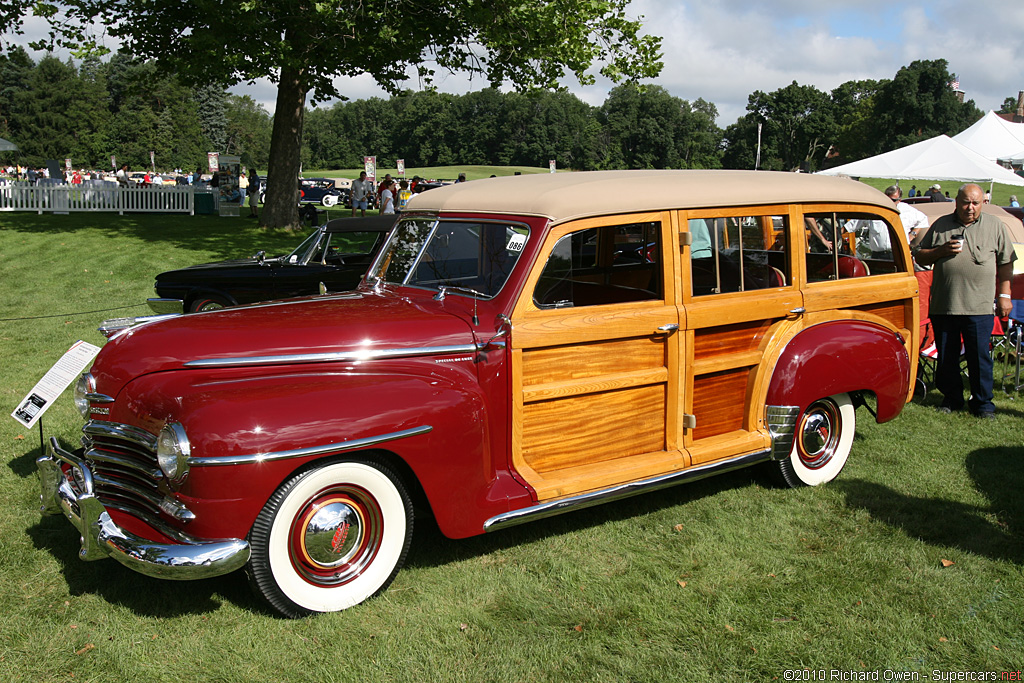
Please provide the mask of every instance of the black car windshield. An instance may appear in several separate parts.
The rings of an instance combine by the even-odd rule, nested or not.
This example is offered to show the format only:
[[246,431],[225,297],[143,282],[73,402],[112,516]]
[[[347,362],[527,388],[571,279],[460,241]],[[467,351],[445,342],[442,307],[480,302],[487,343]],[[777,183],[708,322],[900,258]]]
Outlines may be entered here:
[[526,226],[495,222],[461,221],[446,221],[430,218],[412,218],[399,221],[370,272],[371,279],[378,279],[384,282],[436,290],[443,286],[451,288],[453,293],[470,293],[455,288],[477,292],[490,299],[500,291],[518,261],[530,232]]
[[322,248],[321,244],[325,241],[325,234],[323,230],[317,229],[310,235],[295,249],[286,257],[283,259],[285,263],[293,265],[306,265],[315,255],[319,255]]

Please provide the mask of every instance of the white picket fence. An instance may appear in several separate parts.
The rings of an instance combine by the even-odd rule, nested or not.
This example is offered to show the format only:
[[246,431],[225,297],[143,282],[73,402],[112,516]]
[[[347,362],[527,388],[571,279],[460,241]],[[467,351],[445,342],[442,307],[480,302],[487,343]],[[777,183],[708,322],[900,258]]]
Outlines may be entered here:
[[124,187],[110,181],[86,181],[79,185],[50,183],[44,184],[34,184],[24,181],[0,181],[0,211],[28,211],[61,213],[76,212],[115,212],[184,213],[195,215],[195,189],[190,186]]

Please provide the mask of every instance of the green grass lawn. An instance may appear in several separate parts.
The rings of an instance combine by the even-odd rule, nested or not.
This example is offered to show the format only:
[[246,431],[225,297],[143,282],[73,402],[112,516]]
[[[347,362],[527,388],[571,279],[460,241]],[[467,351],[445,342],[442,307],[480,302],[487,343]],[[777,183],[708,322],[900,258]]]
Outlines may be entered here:
[[[0,421],[0,642],[0,679],[8,681],[397,681],[588,681],[783,681],[792,669],[917,672],[928,681],[932,671],[1016,671],[1024,661],[1024,462],[1022,402],[998,395],[996,421],[940,415],[929,405],[910,404],[894,422],[876,426],[861,409],[852,458],[836,482],[814,489],[788,490],[775,487],[763,469],[747,470],[475,538],[449,541],[427,520],[419,520],[407,565],[384,595],[344,612],[294,621],[274,617],[251,595],[243,573],[191,583],[144,578],[111,560],[81,563],[77,534],[63,517],[40,517],[34,461],[39,451],[38,431],[26,431],[6,415],[75,339],[102,344],[96,325],[106,317],[144,314],[157,271],[206,261],[288,251],[303,235],[260,230],[244,218],[91,215],[51,216],[0,213],[0,392],[6,416]],[[76,444],[81,424],[68,393],[43,418],[45,434]]]

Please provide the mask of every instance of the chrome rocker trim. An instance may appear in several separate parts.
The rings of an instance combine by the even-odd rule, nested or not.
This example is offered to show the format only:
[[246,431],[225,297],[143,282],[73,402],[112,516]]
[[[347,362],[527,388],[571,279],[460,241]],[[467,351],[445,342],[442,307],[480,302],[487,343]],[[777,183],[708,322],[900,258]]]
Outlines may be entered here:
[[277,364],[330,362],[352,362],[383,359],[413,357],[435,355],[451,355],[475,353],[482,350],[485,344],[469,344],[428,347],[385,349],[369,349],[356,351],[266,356],[199,359],[185,362],[184,366],[189,368],[230,367],[240,367]]
[[322,455],[351,450],[371,447],[386,442],[432,432],[433,427],[429,425],[425,425],[395,432],[344,442],[313,447],[261,454],[253,454],[237,456],[224,456],[190,457],[188,461],[189,466],[214,466],[245,465],[276,460]]
[[[86,461],[60,447],[56,439],[51,437],[47,454],[36,460],[41,488],[42,512],[46,514],[63,513],[81,535],[80,560],[89,561],[111,557],[127,567],[147,576],[176,580],[202,579],[227,574],[245,565],[250,555],[249,543],[241,539],[229,539],[217,541],[201,541],[176,530],[170,530],[174,537],[183,540],[182,544],[160,543],[143,538],[122,529],[112,520],[105,507],[94,495],[93,475]],[[73,467],[72,473],[80,492],[76,492],[60,467],[61,461]]]
[[497,530],[575,510],[582,509],[606,502],[614,501],[687,482],[694,481],[718,474],[746,467],[769,460],[771,451],[765,451],[739,456],[720,462],[710,463],[663,475],[587,493],[547,502],[494,516],[486,521],[483,528],[487,532]]

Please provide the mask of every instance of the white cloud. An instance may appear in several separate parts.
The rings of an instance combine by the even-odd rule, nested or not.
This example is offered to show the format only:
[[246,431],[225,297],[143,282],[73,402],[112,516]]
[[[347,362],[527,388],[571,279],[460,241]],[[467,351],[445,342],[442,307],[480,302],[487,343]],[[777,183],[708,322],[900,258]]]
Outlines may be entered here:
[[[643,16],[649,31],[664,36],[664,72],[652,83],[665,87],[671,94],[690,101],[700,98],[715,103],[720,112],[719,125],[728,125],[744,113],[748,95],[755,90],[772,91],[795,81],[827,91],[849,80],[892,78],[899,68],[919,59],[946,59],[967,94],[984,111],[999,108],[1006,97],[1024,88],[1024,5],[1020,0],[974,0],[968,5],[952,0],[932,0],[927,3],[897,0],[634,0],[628,13]],[[351,99],[388,96],[368,76],[338,78],[338,89]],[[487,86],[484,80],[438,73],[435,85],[444,92],[463,93]],[[276,92],[269,79],[234,87],[233,92],[248,94],[273,112]],[[584,88],[573,80],[564,81],[568,88],[589,104],[600,105],[613,85],[598,76],[598,84]],[[42,34],[38,20],[28,23],[26,40]],[[416,89],[420,85],[411,79],[405,86]]]

